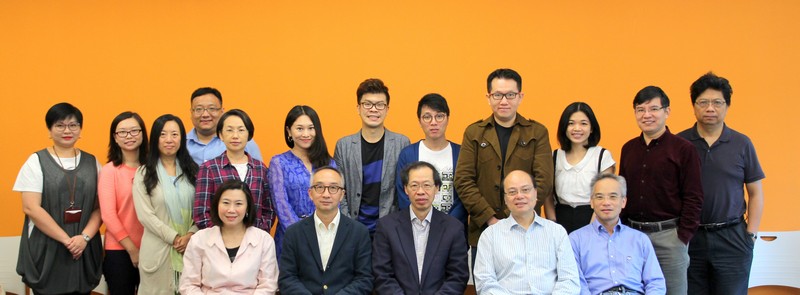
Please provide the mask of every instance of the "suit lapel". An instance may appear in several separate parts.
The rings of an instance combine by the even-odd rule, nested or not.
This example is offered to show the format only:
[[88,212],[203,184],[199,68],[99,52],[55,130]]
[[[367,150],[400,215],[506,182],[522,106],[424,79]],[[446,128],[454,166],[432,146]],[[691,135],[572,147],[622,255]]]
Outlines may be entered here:
[[403,210],[406,214],[399,214],[399,225],[396,229],[401,246],[406,259],[414,272],[415,272],[413,276],[416,280],[419,284],[419,279],[417,273],[418,266],[416,257],[415,242],[413,234],[412,225],[410,220],[410,216],[408,210]]
[[[435,209],[431,209],[433,212],[431,218],[431,223],[430,225],[428,239],[425,252],[422,271],[422,279],[426,278],[435,257],[436,251],[439,247],[444,231],[444,221],[443,214]],[[422,287],[422,282],[419,283]]]
[[340,223],[338,226],[337,231],[332,248],[330,255],[328,260],[329,264],[333,261],[336,256],[338,252],[346,242],[346,240],[349,236],[350,231],[352,226],[352,221],[344,216],[340,216]]
[[[389,131],[385,129],[384,138],[383,154],[382,159],[382,173],[384,173],[383,171],[392,171],[397,167],[390,167],[390,161],[386,160],[392,157],[396,157],[399,155],[399,151],[394,150],[395,144],[394,142],[395,138],[391,136]],[[394,182],[381,181],[381,190],[382,192],[387,189],[394,186]],[[383,203],[379,199],[379,209]],[[382,193],[379,198],[384,196]]]
[[[347,160],[355,160],[355,166],[350,168],[355,172],[355,179],[350,180],[351,183],[362,183],[363,179],[362,144],[362,140],[361,129],[351,139],[352,147],[353,159],[345,159]],[[348,190],[353,189],[357,189],[357,191],[351,191],[344,196],[348,198],[349,208],[346,208],[354,219],[357,215],[360,207],[361,198],[359,197],[363,188],[360,184],[357,188],[347,188]],[[353,211],[351,208],[357,209]],[[343,165],[338,163],[337,163],[337,165]]]
[[319,270],[322,271],[321,255],[320,253],[319,244],[316,233],[316,227],[313,216],[302,220],[303,224],[302,224],[306,238],[308,242],[308,246],[311,250],[311,254]]

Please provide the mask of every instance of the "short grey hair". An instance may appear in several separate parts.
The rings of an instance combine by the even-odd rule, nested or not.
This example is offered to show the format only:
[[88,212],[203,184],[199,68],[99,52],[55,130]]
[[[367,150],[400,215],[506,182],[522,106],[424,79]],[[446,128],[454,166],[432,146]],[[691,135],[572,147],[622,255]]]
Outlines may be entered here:
[[625,178],[621,176],[610,173],[600,173],[594,176],[591,182],[590,187],[593,192],[595,184],[599,181],[605,179],[612,179],[618,182],[620,186],[621,195],[626,198],[627,194],[627,186]]

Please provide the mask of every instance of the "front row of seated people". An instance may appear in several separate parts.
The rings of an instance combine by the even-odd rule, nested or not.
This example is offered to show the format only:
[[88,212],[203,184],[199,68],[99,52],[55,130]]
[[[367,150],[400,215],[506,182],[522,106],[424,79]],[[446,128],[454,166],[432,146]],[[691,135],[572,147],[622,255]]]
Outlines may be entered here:
[[[464,294],[469,276],[467,261],[468,248],[462,222],[433,208],[431,203],[442,181],[433,165],[423,161],[411,163],[401,173],[403,188],[409,197],[410,206],[379,219],[373,241],[366,226],[340,214],[339,205],[345,193],[342,173],[329,165],[314,171],[308,193],[317,208],[312,215],[287,228],[279,265],[275,259],[275,245],[269,234],[254,227],[256,212],[248,185],[237,179],[226,181],[214,195],[210,214],[215,226],[197,232],[185,250],[180,286],[181,294],[274,294],[279,287],[282,294],[368,294],[374,290],[378,294]],[[597,220],[568,235],[563,227],[535,214],[536,192],[531,174],[518,170],[510,172],[504,181],[505,201],[511,216],[489,227],[480,238],[474,272],[476,289],[479,294],[631,294],[666,294],[665,281],[652,246],[646,235],[621,224],[619,215],[626,202],[624,178],[611,174],[600,174],[592,180],[591,204]]]
[[[349,193],[322,187],[320,194],[340,194],[341,214],[367,226],[370,236],[377,235],[378,220],[410,204],[409,215],[415,252],[409,254],[410,244],[398,244],[407,258],[416,253],[417,263],[407,262],[406,268],[417,269],[417,285],[433,283],[428,266],[440,263],[439,249],[427,249],[421,245],[443,245],[420,237],[446,238],[436,234],[437,215],[425,203],[426,187],[403,182],[401,172],[410,163],[420,160],[434,164],[443,194],[432,199],[432,206],[466,223],[468,211],[470,233],[480,233],[503,219],[517,221],[507,229],[522,236],[540,226],[557,241],[564,236],[535,214],[509,215],[502,199],[524,194],[498,186],[502,174],[525,167],[495,165],[486,157],[508,158],[504,151],[534,154],[519,147],[531,147],[532,141],[523,140],[503,148],[504,142],[518,137],[501,123],[518,122],[514,130],[531,124],[515,113],[523,97],[520,75],[511,69],[498,69],[487,77],[487,97],[494,115],[471,126],[465,133],[464,150],[444,137],[450,111],[443,97],[429,93],[418,104],[417,115],[426,139],[403,149],[398,157],[363,156],[383,151],[382,134],[392,134],[382,126],[389,103],[388,89],[378,79],[369,79],[358,87],[358,107],[362,120],[361,141],[347,137],[337,142],[336,163],[328,156],[317,114],[309,108],[299,105],[287,116],[284,133],[289,148],[287,161],[273,161],[268,174],[252,141],[253,125],[245,113],[235,109],[223,114],[221,94],[213,88],[200,88],[192,94],[192,129],[188,134],[179,118],[167,114],[155,120],[149,139],[143,121],[136,113],[125,112],[115,118],[110,130],[109,165],[97,175],[81,163],[98,163],[92,156],[74,147],[83,126],[81,111],[66,102],[53,106],[45,116],[53,146],[31,156],[20,171],[13,190],[22,192],[25,223],[17,271],[36,293],[90,292],[100,279],[100,263],[112,294],[134,294],[141,276],[141,294],[173,294],[184,266],[183,255],[194,232],[214,224],[209,222],[211,197],[223,181],[237,178],[247,184],[254,201],[254,226],[269,231],[276,214],[284,227],[314,214],[308,182],[313,168],[328,165],[341,166],[340,181]],[[726,79],[707,73],[692,85],[691,92],[699,124],[679,134],[693,143],[701,154],[729,142],[737,143],[724,149],[747,151],[746,163],[702,157],[704,190],[718,193],[702,209],[700,242],[694,243],[688,282],[725,281],[733,288],[746,291],[746,279],[718,279],[733,275],[746,277],[763,201],[760,179],[764,177],[749,139],[725,127],[723,120],[730,101],[731,88]],[[694,200],[683,205],[674,194],[651,199],[670,203],[666,206],[642,199],[646,175],[637,172],[635,167],[660,167],[649,160],[668,161],[667,157],[641,158],[646,143],[665,146],[659,135],[675,139],[665,126],[670,101],[659,88],[648,86],[638,93],[633,105],[642,135],[625,145],[620,162],[620,175],[636,178],[627,187],[633,197],[621,219],[653,238],[658,257],[675,254],[682,263],[670,263],[670,256],[661,263],[661,270],[672,293],[686,294],[686,248],[698,219],[696,214],[681,216],[681,229],[673,234],[677,218],[658,222],[657,232],[649,222],[665,218],[650,213],[699,211],[700,176],[685,177],[693,184],[677,186],[685,193],[690,186]],[[564,226],[568,233],[588,224],[592,215],[601,215],[592,208],[589,181],[596,174],[614,171],[614,159],[598,145],[601,130],[590,106],[577,102],[564,109],[557,133],[562,149],[554,153],[557,200],[544,201],[546,215]],[[536,176],[531,184],[540,205],[550,190],[553,164],[547,142],[546,130],[541,125],[536,151],[537,161],[523,165],[541,169],[526,172]],[[732,251],[729,233],[738,235],[744,247],[739,259],[741,272],[729,273],[717,266],[737,263],[709,252]],[[695,154],[688,142],[681,145],[683,159],[692,159],[691,165],[670,168],[700,172]],[[381,168],[382,181],[368,182],[359,171],[369,167],[352,163],[372,163]],[[107,227],[105,259],[98,259],[102,250],[96,248],[100,214]],[[732,194],[714,185],[715,177],[735,168],[738,174],[725,180]],[[611,277],[613,288],[592,290],[615,292],[639,292]],[[471,135],[496,133],[501,149],[484,149],[496,144]],[[741,199],[726,197],[743,195],[740,177],[745,179],[752,206],[746,206]],[[567,181],[576,173],[567,173],[587,163],[588,171],[579,181]],[[478,248],[479,234],[468,236],[474,259]],[[527,293],[538,292],[549,284],[538,282],[525,287]],[[98,183],[99,206],[83,196],[95,194],[92,183]],[[370,199],[360,195],[377,196],[376,187],[382,192],[398,191],[397,202],[391,202],[393,192]],[[396,150],[409,140],[397,136],[389,149]],[[295,183],[286,180],[286,171],[300,169]],[[274,240],[277,256],[281,256],[281,227]],[[400,271],[404,266],[394,266],[388,270],[414,278],[413,271]],[[405,286],[404,279],[391,279],[391,272],[385,283]],[[339,222],[331,219],[323,228],[333,232]],[[78,261],[81,266],[58,263],[63,257]],[[653,236],[660,236],[676,247],[660,245]],[[740,217],[745,208],[751,218],[746,225]],[[368,186],[346,186],[344,181],[359,183],[359,179]],[[607,242],[611,244],[616,234],[627,229],[619,226]],[[280,218],[293,209],[297,218]],[[702,243],[711,238],[727,243]],[[275,209],[267,192],[271,185]],[[581,194],[580,203],[569,196]],[[375,260],[397,258],[377,255]],[[497,121],[497,129],[484,123]],[[737,207],[720,213],[717,208]],[[513,241],[514,234],[500,236]],[[662,226],[673,226],[671,231],[662,230]],[[536,262],[545,267],[554,262]],[[345,153],[363,149],[367,153]],[[392,244],[391,233],[384,237]],[[426,261],[433,254],[434,264]],[[309,203],[296,204],[298,198]],[[488,256],[501,260],[501,255]]]

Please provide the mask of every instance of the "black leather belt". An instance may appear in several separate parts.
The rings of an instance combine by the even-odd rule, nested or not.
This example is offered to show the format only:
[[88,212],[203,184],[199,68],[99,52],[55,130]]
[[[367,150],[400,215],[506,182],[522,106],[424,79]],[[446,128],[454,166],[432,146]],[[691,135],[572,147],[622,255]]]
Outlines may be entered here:
[[600,293],[601,294],[641,294],[639,291],[631,289],[628,288],[623,285],[619,285],[606,290]]
[[734,226],[739,224],[744,220],[740,217],[726,222],[700,224],[699,227],[706,230],[707,231],[714,231]]
[[678,218],[656,222],[640,222],[629,219],[630,227],[644,232],[657,232],[670,229],[677,228]]

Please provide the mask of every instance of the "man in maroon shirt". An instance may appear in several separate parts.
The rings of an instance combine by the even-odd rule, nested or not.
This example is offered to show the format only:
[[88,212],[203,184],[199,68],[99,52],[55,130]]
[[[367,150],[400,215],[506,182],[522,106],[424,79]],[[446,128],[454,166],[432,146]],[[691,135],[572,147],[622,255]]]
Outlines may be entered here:
[[700,159],[696,150],[690,142],[671,133],[666,126],[666,120],[670,112],[668,96],[657,86],[647,86],[638,92],[633,101],[634,113],[638,126],[642,131],[641,135],[627,142],[622,148],[620,164],[620,175],[628,179],[628,202],[620,217],[626,224],[647,234],[653,244],[667,284],[667,294],[687,294],[687,270],[689,263],[688,244],[698,227],[703,199],[703,193],[701,181]]

